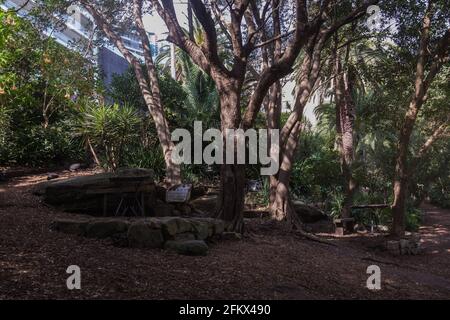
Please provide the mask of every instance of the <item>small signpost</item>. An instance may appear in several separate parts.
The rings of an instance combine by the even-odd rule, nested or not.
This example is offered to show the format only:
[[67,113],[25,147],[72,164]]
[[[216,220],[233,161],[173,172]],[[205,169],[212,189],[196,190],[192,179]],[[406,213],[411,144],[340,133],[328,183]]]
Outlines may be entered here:
[[171,188],[167,190],[166,195],[166,202],[169,203],[183,203],[187,202],[190,198],[191,191],[192,189],[192,185],[190,184],[182,184],[184,185],[179,185]]

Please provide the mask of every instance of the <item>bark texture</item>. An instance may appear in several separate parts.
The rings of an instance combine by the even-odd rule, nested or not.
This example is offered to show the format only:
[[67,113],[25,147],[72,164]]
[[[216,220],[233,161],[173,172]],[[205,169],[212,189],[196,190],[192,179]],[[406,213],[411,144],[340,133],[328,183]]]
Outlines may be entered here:
[[355,107],[352,95],[352,90],[351,75],[347,67],[344,71],[341,60],[337,47],[335,49],[334,55],[335,63],[334,93],[336,106],[336,120],[337,146],[340,157],[341,169],[343,177],[344,195],[344,201],[341,216],[343,218],[349,218],[351,215],[351,210],[354,195],[357,189],[357,183],[353,176],[352,167],[354,160],[354,133],[355,111]]

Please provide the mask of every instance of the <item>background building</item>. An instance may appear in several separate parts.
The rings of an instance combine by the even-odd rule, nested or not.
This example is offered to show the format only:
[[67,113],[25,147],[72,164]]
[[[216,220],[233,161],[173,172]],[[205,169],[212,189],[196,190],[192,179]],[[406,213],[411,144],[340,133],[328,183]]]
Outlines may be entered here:
[[[89,13],[80,7],[72,6],[64,20],[64,27],[57,30],[45,30],[44,32],[48,37],[49,35],[62,45],[73,50],[79,50],[77,44],[90,42],[93,38],[94,23]],[[116,47],[106,44],[101,47],[90,47],[89,52],[91,61],[96,64],[100,72],[100,75],[106,87],[110,86],[114,74],[121,74],[128,69],[128,63]],[[21,8],[18,14],[25,18],[29,17],[29,12],[36,6],[36,2],[32,0],[27,2],[27,0],[6,0],[0,7],[4,10]],[[139,37],[132,33],[128,33],[121,36],[125,46],[137,57],[142,60],[143,51]],[[158,54],[158,47],[157,36],[153,33],[148,32],[153,58]]]

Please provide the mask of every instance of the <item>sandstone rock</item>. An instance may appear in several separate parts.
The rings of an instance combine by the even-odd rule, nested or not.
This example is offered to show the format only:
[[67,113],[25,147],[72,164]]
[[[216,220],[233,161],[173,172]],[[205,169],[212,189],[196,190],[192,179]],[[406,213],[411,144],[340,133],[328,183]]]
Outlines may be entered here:
[[[197,220],[191,220],[192,224],[196,238],[196,239],[203,240],[207,239],[210,235],[210,229],[208,224]],[[211,228],[211,236],[213,232],[213,228]]]
[[[103,212],[103,206],[104,200],[103,195],[98,191],[124,188],[121,186],[117,187],[117,181],[110,180],[118,177],[133,176],[139,175],[146,177],[145,184],[145,188],[149,190],[146,199],[145,204],[148,211],[155,206],[154,199],[154,183],[151,170],[139,169],[133,169],[130,171],[123,170],[116,173],[102,173],[89,176],[81,176],[63,180],[48,182],[37,187],[43,195],[44,202],[51,205],[60,207],[63,211],[74,212],[96,215],[101,215]],[[107,209],[113,211],[118,205],[120,200],[120,196],[107,196]]]
[[307,223],[314,223],[323,220],[327,220],[328,216],[322,211],[312,206],[310,206],[298,201],[294,201],[293,205],[295,210],[302,222]]
[[158,248],[162,247],[164,241],[161,229],[156,229],[152,228],[152,224],[145,221],[137,221],[130,225],[127,235],[128,241],[130,247],[143,248]]
[[93,238],[106,238],[111,236],[115,234],[126,232],[128,228],[129,223],[125,221],[117,219],[95,219],[88,224],[86,228],[86,236]]
[[177,252],[178,254],[194,256],[203,256],[207,254],[208,250],[208,246],[204,241],[200,240],[189,240],[185,241],[167,241],[165,244],[164,249]]
[[158,218],[158,220],[161,225],[165,238],[169,239],[174,236],[178,233],[178,229],[177,218],[175,217],[160,217],[162,218]]
[[182,233],[191,232],[195,231],[194,227],[190,219],[183,218],[179,217],[160,217],[158,218],[154,218],[154,223],[159,223],[163,232],[165,239],[174,239],[175,235]]
[[205,223],[208,225],[208,236],[210,237],[214,235],[223,233],[225,229],[225,224],[223,220],[211,218],[194,218],[196,219],[191,219],[191,221],[197,221]]
[[194,230],[193,226],[190,220],[188,219],[180,218],[176,218],[177,226],[177,233],[181,233],[190,232]]
[[85,235],[86,229],[89,223],[89,219],[56,219],[52,224],[52,228],[57,231],[69,234],[81,235]]

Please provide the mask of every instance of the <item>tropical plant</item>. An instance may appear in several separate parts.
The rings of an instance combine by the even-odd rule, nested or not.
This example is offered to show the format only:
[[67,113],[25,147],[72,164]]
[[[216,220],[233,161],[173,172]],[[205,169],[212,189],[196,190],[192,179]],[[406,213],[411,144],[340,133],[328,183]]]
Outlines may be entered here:
[[98,159],[106,169],[114,171],[124,164],[124,154],[129,144],[133,144],[139,135],[139,127],[141,120],[137,114],[135,109],[126,105],[121,106],[117,104],[112,105],[100,104],[90,101],[86,101],[81,105],[78,113],[73,120],[74,135],[82,138],[85,144],[91,148],[94,153],[93,156]]

